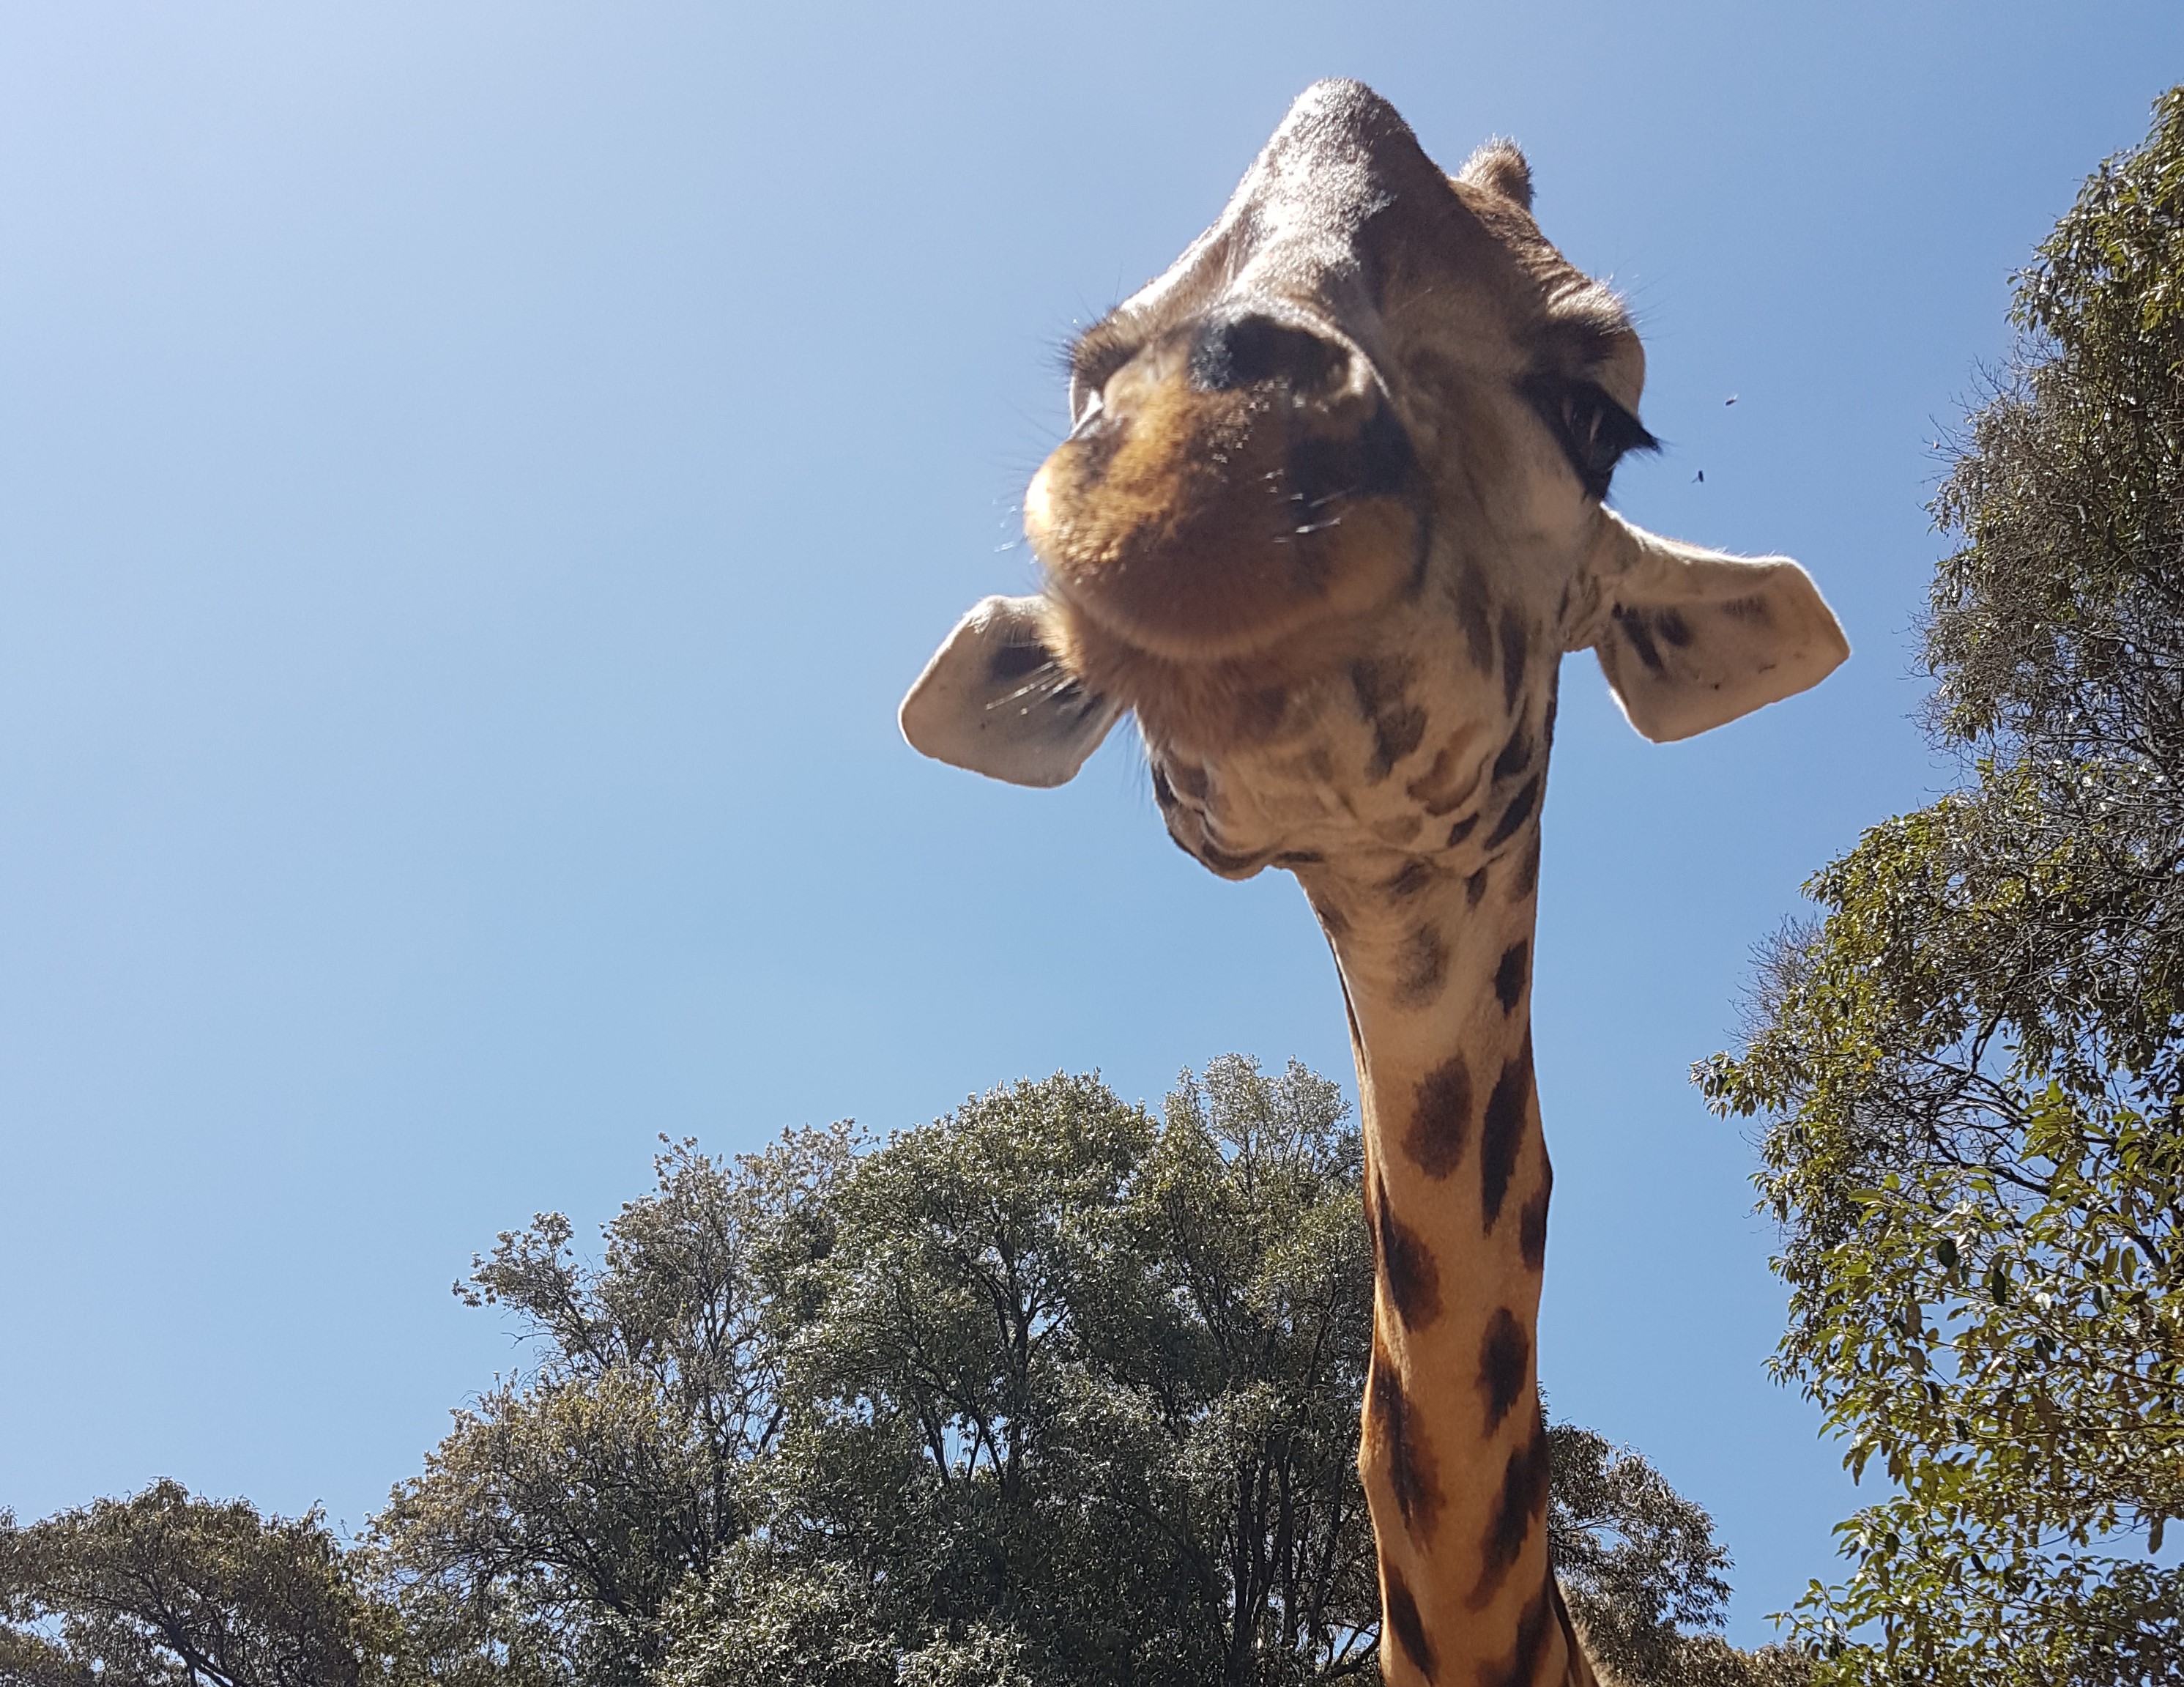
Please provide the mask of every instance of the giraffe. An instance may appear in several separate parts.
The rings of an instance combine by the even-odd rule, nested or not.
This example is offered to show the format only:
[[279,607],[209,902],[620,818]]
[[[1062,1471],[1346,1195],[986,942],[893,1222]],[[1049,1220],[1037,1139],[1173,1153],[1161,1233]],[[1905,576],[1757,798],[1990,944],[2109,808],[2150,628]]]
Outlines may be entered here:
[[1535,224],[1529,165],[1513,143],[1491,141],[1445,176],[1390,104],[1357,82],[1323,81],[1301,95],[1214,223],[1171,266],[1078,338],[1071,355],[1070,429],[1026,492],[1023,523],[1045,576],[1037,595],[984,600],[950,634],[901,707],[908,742],[938,759],[1027,786],[1065,783],[1125,712],[1137,715],[1157,804],[1173,841],[1217,875],[1242,880],[1273,865],[1296,876],[1334,952],[1357,1072],[1377,1287],[1359,1460],[1379,1554],[1384,1675],[1399,1686],[1519,1687],[1596,1679],[1550,1567],[1544,1526],[1549,1472],[1535,1345],[1552,1176],[1535,1099],[1529,1008],[1541,813],[1563,653],[1591,647],[1631,725],[1656,742],[1686,738],[1814,684],[1849,654],[1841,630],[1805,572],[1786,558],[1739,559],[1647,533],[1603,502],[1618,459],[1656,444],[1637,417],[1645,356],[1616,296],[1568,265]]

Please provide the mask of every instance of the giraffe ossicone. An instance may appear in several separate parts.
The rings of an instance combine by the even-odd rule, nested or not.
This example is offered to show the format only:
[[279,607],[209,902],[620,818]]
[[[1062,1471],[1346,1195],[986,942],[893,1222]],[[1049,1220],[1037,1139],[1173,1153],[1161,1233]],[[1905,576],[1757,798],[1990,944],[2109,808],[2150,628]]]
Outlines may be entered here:
[[1378,1288],[1360,1461],[1379,1545],[1388,1680],[1503,1687],[1594,1679],[1546,1558],[1547,1462],[1534,1343],[1552,1177],[1533,1084],[1529,1005],[1540,820],[1562,654],[1590,647],[1633,727],[1656,741],[1686,738],[1817,684],[1849,653],[1838,624],[1805,572],[1785,558],[1738,559],[1645,533],[1602,503],[1618,459],[1654,443],[1637,418],[1644,353],[1615,295],[1568,264],[1532,221],[1530,172],[1515,146],[1493,141],[1446,176],[1387,103],[1356,82],[1323,81],[1301,96],[1214,224],[1173,265],[1079,338],[1072,355],[1069,433],[1032,482],[1024,511],[1045,585],[1034,597],[986,599],[957,625],[905,701],[900,723],[911,744],[940,760],[1026,785],[1065,783],[1125,712],[1138,716],[1163,818],[1180,847],[1224,877],[1282,866],[1299,878],[1335,953],[1357,1063]]

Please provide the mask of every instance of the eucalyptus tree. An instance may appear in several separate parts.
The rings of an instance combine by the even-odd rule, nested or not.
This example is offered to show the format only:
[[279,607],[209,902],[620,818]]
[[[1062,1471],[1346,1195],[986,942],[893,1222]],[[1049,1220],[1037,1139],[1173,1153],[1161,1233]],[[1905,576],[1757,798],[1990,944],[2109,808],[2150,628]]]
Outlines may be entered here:
[[2184,1571],[2161,1552],[2167,1521],[2184,1513],[2184,88],[2164,95],[2144,144],[2101,165],[2015,284],[2019,352],[1970,419],[1932,511],[1958,546],[1937,568],[1924,632],[1934,740],[1964,759],[1964,788],[1875,828],[1807,885],[1824,917],[1786,930],[1763,952],[1744,1046],[1697,1069],[1719,1109],[1765,1120],[1759,1191],[1785,1232],[1777,1267],[1793,1293],[1775,1370],[1822,1404],[1855,1476],[1874,1471],[1888,1491],[1841,1527],[1847,1579],[1810,1590],[1797,1623],[1841,1681],[2155,1683],[2184,1674]]

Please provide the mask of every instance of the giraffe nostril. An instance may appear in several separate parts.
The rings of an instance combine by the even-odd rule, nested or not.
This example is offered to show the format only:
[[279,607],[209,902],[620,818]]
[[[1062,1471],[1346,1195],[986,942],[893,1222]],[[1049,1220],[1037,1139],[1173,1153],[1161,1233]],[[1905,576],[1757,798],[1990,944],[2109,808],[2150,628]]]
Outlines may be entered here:
[[1203,391],[1223,391],[1279,380],[1301,394],[1339,386],[1349,370],[1350,355],[1345,347],[1318,333],[1283,323],[1266,316],[1255,314],[1217,320],[1201,326],[1194,338],[1188,366],[1191,384]]

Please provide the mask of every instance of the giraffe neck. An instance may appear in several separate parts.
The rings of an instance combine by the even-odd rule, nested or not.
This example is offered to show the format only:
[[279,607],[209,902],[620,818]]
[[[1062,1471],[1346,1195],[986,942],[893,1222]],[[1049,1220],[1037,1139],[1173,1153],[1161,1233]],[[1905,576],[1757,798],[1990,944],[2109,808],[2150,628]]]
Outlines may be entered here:
[[1351,1013],[1365,1140],[1366,1206],[1377,1259],[1374,1332],[1360,1460],[1379,1548],[1384,1613],[1382,1670],[1396,1687],[1522,1687],[1591,1680],[1549,1569],[1546,1528],[1549,1455],[1537,1388],[1535,1343],[1551,1181],[1533,1081],[1529,1002],[1538,861],[1537,819],[1505,852],[1469,873],[1402,855],[1310,869],[1300,874],[1335,953]]

